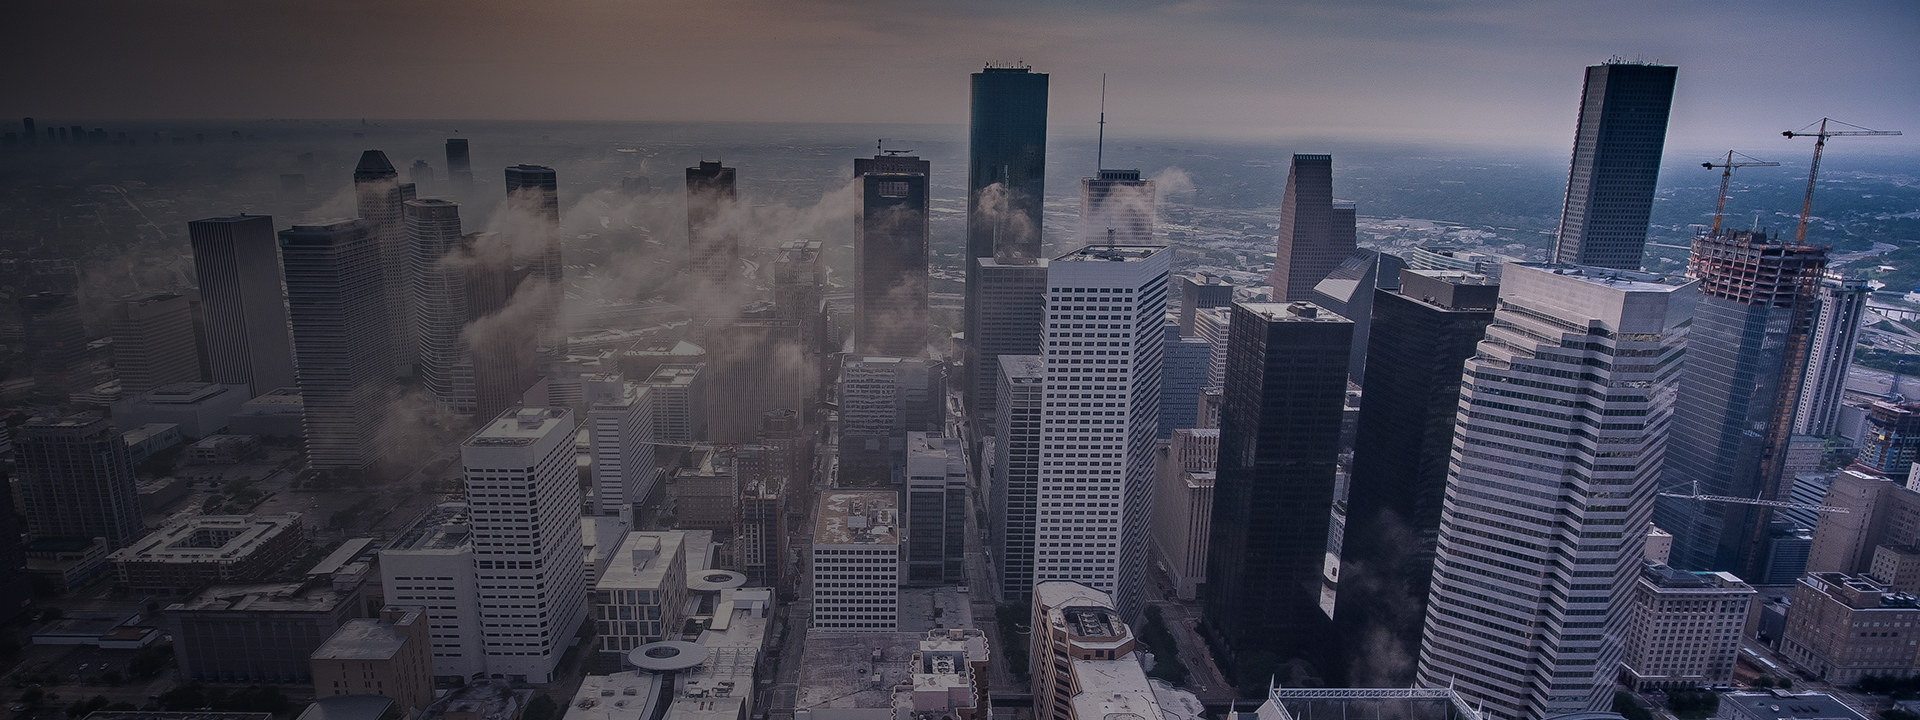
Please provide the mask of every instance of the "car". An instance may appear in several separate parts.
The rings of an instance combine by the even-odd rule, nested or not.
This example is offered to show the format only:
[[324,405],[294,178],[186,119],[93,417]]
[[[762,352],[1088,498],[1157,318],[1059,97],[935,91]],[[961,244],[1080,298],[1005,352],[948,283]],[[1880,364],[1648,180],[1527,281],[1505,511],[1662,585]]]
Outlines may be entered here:
[[9,709],[13,712],[19,713],[20,712],[24,712],[28,710],[28,706],[21,704],[14,704]]

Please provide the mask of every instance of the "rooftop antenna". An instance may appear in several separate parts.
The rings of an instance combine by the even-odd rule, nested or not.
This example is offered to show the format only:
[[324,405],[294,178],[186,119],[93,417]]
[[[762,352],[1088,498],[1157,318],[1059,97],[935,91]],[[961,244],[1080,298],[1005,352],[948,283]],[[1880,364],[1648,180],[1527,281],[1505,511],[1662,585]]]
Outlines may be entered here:
[[1103,159],[1104,137],[1104,108],[1106,89],[1106,74],[1103,73],[1102,78],[1100,112],[1098,126],[1099,126],[1096,159],[1096,177],[1100,170],[1104,168]]
[[876,155],[884,154],[884,143],[887,138],[878,138],[876,144]]

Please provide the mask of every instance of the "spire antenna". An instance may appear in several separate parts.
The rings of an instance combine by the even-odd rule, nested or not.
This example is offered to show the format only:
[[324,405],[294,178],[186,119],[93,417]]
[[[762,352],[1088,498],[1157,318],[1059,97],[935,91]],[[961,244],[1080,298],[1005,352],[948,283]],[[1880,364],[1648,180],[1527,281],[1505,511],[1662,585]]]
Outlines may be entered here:
[[1099,171],[1104,168],[1103,160],[1104,140],[1104,110],[1106,90],[1106,74],[1103,73],[1102,77],[1100,111],[1098,126],[1099,126],[1096,156],[1096,178],[1099,174]]

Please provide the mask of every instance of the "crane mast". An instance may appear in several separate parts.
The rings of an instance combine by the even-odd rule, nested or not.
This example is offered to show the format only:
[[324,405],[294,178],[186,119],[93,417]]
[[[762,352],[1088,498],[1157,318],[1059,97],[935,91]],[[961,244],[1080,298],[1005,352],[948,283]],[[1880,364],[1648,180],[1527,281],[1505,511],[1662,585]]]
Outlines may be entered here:
[[[1897,136],[1903,134],[1899,131],[1882,131],[1863,128],[1823,117],[1816,132],[1806,132],[1806,127],[1796,131],[1784,131],[1783,136],[1789,138],[1811,136],[1817,138],[1804,197],[1795,236],[1795,244],[1804,245],[1806,232],[1810,216],[1812,198],[1825,144],[1828,137],[1855,136]],[[1856,130],[1837,130],[1831,131],[1827,129],[1830,122],[1854,128]]]
[[[1726,159],[1721,163],[1706,162],[1701,165],[1707,169],[1719,168],[1723,169],[1720,187],[1709,236],[1717,235],[1722,225],[1732,170],[1739,167],[1772,167],[1779,166],[1778,162],[1761,161],[1756,158],[1729,150]],[[1734,162],[1734,155],[1739,155],[1747,160],[1742,162]]]

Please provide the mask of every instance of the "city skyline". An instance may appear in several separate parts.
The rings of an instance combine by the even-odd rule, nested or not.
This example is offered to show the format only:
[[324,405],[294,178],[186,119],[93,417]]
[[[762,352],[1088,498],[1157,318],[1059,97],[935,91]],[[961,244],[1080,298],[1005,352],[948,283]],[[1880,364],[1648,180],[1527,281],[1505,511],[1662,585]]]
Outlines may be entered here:
[[[340,93],[361,98],[346,114],[366,117],[713,121],[938,122],[965,116],[966,86],[954,74],[990,61],[1027,63],[1054,75],[1054,121],[1096,117],[1102,72],[1112,79],[1108,110],[1116,139],[1155,128],[1202,135],[1264,137],[1281,128],[1300,134],[1341,138],[1382,137],[1550,148],[1560,143],[1580,96],[1564,85],[1564,72],[1618,55],[1686,66],[1673,117],[1675,146],[1707,146],[1729,127],[1756,135],[1804,125],[1793,103],[1753,102],[1779,92],[1863,126],[1887,125],[1920,112],[1914,76],[1899,70],[1920,64],[1920,50],[1901,40],[1920,28],[1920,11],[1903,3],[1861,3],[1847,13],[1821,13],[1802,5],[1616,3],[1603,7],[1566,2],[1329,3],[1252,4],[1222,0],[1143,2],[1098,8],[1069,3],[901,7],[817,0],[779,5],[686,9],[644,3],[614,8],[528,8],[502,2],[371,10],[347,4],[284,9],[272,15],[210,3],[164,12],[139,3],[93,5],[84,19],[59,5],[22,8],[14,33],[0,32],[10,66],[44,54],[92,58],[23,76],[4,114],[85,117],[338,117]],[[389,58],[431,61],[437,69],[433,88],[371,71]],[[257,34],[282,38],[270,45],[248,43],[249,64],[224,67],[232,48],[220,39]],[[737,46],[722,63],[687,64],[717,36]],[[870,65],[857,57],[911,47],[913,63]],[[135,56],[150,73],[115,73],[120,59]],[[503,44],[540,49],[507,57],[488,50]],[[1108,37],[1149,37],[1153,53]],[[524,96],[509,106],[486,100],[502,90]],[[28,28],[84,27],[98,32],[24,32]],[[665,63],[677,72],[633,73]],[[1775,51],[1778,46],[1815,49],[1813,54]],[[362,24],[363,10],[388,22]]]

